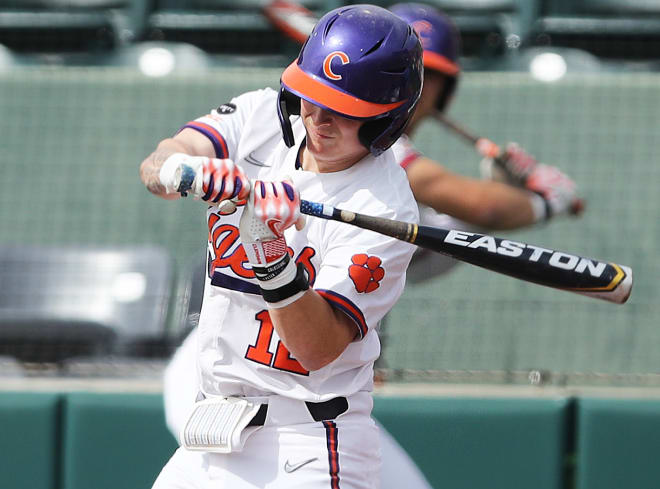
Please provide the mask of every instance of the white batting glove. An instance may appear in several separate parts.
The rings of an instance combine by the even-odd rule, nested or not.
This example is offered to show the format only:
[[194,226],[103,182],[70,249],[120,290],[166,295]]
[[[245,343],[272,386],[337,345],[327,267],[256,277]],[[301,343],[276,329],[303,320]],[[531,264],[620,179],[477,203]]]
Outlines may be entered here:
[[537,220],[548,219],[558,215],[567,214],[571,211],[571,207],[576,199],[576,184],[572,179],[555,167],[539,163],[527,178],[526,184],[526,188],[542,198],[544,205],[544,210],[541,210],[539,205],[532,201]]
[[300,229],[303,223],[300,212],[300,199],[299,194],[290,181],[278,182],[266,182],[257,180],[253,182],[251,191],[239,223],[239,230],[244,250],[262,290],[262,295],[271,307],[284,307],[302,296],[307,288],[306,277],[301,267],[296,267],[288,252],[284,231],[295,224]]
[[196,198],[211,203],[221,203],[230,199],[236,202],[244,201],[250,193],[249,180],[240,166],[236,165],[232,160],[187,155],[182,153],[175,153],[168,157],[161,168],[159,175],[161,183],[168,193],[180,193],[185,197],[189,192]]

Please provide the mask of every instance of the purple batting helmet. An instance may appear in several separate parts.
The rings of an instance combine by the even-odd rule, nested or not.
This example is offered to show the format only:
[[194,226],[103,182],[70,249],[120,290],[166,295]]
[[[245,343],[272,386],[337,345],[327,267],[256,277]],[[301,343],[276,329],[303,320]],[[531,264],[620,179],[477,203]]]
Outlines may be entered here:
[[278,100],[278,112],[285,143],[291,147],[294,142],[289,116],[300,114],[300,98],[345,117],[365,121],[358,133],[359,140],[375,157],[389,148],[402,134],[420,96],[423,76],[422,49],[418,36],[410,25],[384,8],[371,5],[353,5],[333,10],[322,17],[303,46],[297,59],[283,72]]
[[423,61],[425,70],[433,70],[446,76],[445,86],[436,103],[437,109],[442,112],[446,107],[456,87],[461,68],[458,63],[458,57],[460,46],[460,33],[450,18],[433,7],[427,5],[415,3],[402,3],[389,7],[391,11],[413,26],[420,38],[423,49]]

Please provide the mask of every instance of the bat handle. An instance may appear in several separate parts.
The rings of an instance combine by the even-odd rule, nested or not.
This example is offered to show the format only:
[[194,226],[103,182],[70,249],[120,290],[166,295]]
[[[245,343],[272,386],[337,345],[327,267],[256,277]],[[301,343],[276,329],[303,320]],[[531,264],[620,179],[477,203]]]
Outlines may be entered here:
[[335,208],[329,205],[313,202],[301,199],[300,208],[300,213],[326,219],[333,219]]
[[483,157],[488,158],[495,159],[503,156],[501,150],[497,144],[490,140],[486,138],[480,138],[475,142],[475,147],[477,150]]

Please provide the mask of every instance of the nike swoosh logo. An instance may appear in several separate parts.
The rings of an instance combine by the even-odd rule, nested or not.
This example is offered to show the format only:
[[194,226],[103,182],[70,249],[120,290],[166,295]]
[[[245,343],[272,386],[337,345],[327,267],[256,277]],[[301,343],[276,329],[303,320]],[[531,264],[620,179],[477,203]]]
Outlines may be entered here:
[[252,155],[255,152],[251,152],[249,155],[244,158],[246,162],[247,162],[253,165],[263,167],[269,167],[272,165],[268,165],[263,162]]
[[319,458],[315,457],[310,459],[300,462],[296,464],[290,464],[288,460],[285,463],[284,468],[285,472],[290,473],[294,472],[304,466],[318,459]]

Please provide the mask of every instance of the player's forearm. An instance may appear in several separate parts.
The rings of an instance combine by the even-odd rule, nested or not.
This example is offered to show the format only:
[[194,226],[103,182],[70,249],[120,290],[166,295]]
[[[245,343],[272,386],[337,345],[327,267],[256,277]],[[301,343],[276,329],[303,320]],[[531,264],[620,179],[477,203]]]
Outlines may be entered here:
[[181,142],[170,138],[160,142],[155,151],[148,156],[140,165],[140,178],[147,189],[152,193],[158,196],[169,200],[181,197],[176,193],[168,193],[160,180],[160,171],[166,159],[174,153],[186,152],[190,149]]
[[356,325],[345,315],[328,304],[329,303],[313,290],[309,289],[302,297],[286,307],[275,309],[270,309],[269,313],[278,334],[291,354],[306,369],[312,371],[320,369],[335,360],[355,337],[356,331]]
[[428,206],[440,213],[444,213],[481,228],[502,230],[519,228],[531,225],[536,221],[528,191],[495,182],[483,181],[454,175],[451,179],[447,178],[436,181],[430,180],[423,184],[412,188],[418,202]]
[[[477,192],[478,202],[476,206],[479,210],[474,213],[474,224],[483,228],[495,230],[503,230],[521,228],[535,224],[535,217],[532,206],[530,192],[503,184],[478,181],[474,183],[480,188]],[[463,218],[458,214],[456,217]]]

